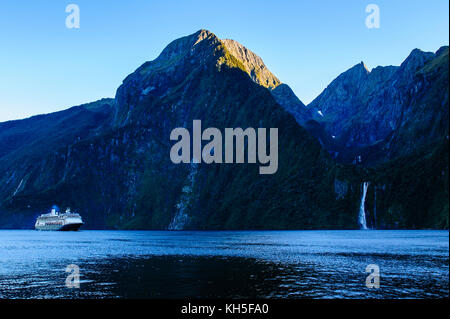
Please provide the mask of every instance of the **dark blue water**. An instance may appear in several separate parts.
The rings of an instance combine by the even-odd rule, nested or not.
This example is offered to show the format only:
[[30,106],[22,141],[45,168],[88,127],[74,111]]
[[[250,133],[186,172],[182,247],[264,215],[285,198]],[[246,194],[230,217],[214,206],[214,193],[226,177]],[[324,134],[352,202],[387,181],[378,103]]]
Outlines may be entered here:
[[[449,231],[283,231],[189,232],[139,231],[108,231],[44,232],[17,230],[2,230],[0,234],[0,298],[243,298],[441,298],[449,296]],[[380,267],[380,288],[366,288],[366,267],[371,263]],[[67,275],[65,269],[68,264],[76,264],[80,270],[80,288],[67,288],[65,282]]]

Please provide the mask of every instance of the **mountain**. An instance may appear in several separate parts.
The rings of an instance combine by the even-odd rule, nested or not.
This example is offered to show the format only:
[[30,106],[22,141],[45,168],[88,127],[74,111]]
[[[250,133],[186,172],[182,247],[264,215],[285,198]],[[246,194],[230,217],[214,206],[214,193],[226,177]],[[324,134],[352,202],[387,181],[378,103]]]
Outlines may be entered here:
[[[317,103],[306,107],[295,95],[289,87],[272,74],[257,55],[233,40],[222,40],[206,29],[171,42],[156,59],[145,63],[124,79],[114,98],[102,100],[56,113],[0,124],[0,225],[4,228],[32,228],[35,217],[55,204],[79,211],[85,219],[87,228],[134,229],[357,229],[363,182],[370,182],[365,205],[369,226],[384,228],[448,228],[448,183],[443,182],[448,175],[448,152],[444,144],[436,143],[431,153],[411,158],[392,154],[392,158],[369,167],[334,160],[332,129],[343,131],[338,140],[343,142],[346,136],[357,136],[352,127],[359,117],[350,115],[356,104],[346,104],[372,76],[361,64],[339,80],[347,84],[330,84]],[[169,139],[173,128],[183,127],[192,133],[194,120],[201,120],[202,128],[214,127],[224,132],[226,128],[278,128],[278,169],[275,175],[259,175],[259,164],[207,164],[203,163],[175,164],[170,160],[170,150],[174,143]],[[401,74],[403,83],[422,80],[425,90],[422,101],[441,94],[440,85],[449,77],[435,72],[445,64],[445,48],[425,62],[417,74]],[[396,130],[396,139],[388,140],[400,150],[410,135],[401,132],[420,132],[412,116],[413,130]],[[372,147],[372,128],[359,139]],[[383,79],[395,71],[388,69],[377,73]],[[390,121],[380,116],[380,127]],[[404,110],[407,104],[399,100],[398,107]],[[355,141],[349,148],[363,149]],[[410,60],[414,64],[421,60],[421,55]],[[363,110],[366,104],[357,104],[358,110]],[[411,90],[410,95],[420,96]]]
[[60,146],[101,133],[108,126],[112,116],[114,101],[113,99],[103,99],[98,101],[70,108],[71,109],[49,114],[36,116],[23,120],[0,123],[0,162],[3,168],[8,165],[8,162],[12,162],[11,158],[19,157],[21,153],[26,153],[27,157],[40,158],[43,152],[49,153]]
[[292,114],[299,124],[305,127],[307,122],[311,119],[313,115],[310,109],[305,106],[295,94],[292,90],[287,84],[281,83],[276,87],[271,90],[271,92],[277,102],[287,111]]
[[337,161],[365,167],[366,174],[365,179],[371,182],[367,199],[367,206],[372,208],[368,214],[374,226],[385,227],[390,224],[402,228],[439,227],[448,228],[449,196],[448,174],[449,158],[449,103],[448,46],[440,48],[436,53],[426,52],[415,49],[400,66],[376,67],[370,72],[362,62],[340,75],[313,101],[307,107],[313,116],[304,125],[321,143]]
[[369,165],[386,161],[404,155],[408,155],[425,148],[448,135],[448,47],[443,47],[435,53],[425,52],[415,49],[400,66],[378,67],[369,72],[362,61],[336,78],[308,107],[313,114],[312,119],[318,123],[328,137],[326,147],[335,154],[338,160],[349,163],[358,162]]
[[[342,185],[338,195],[334,188],[335,180],[347,170],[335,164],[317,142],[276,100],[271,91],[282,84],[271,74],[259,57],[236,42],[229,40],[222,41],[209,31],[201,30],[194,34],[171,42],[155,60],[145,63],[126,78],[118,89],[115,99],[95,103],[102,112],[96,113],[97,107],[80,106],[57,114],[6,123],[0,136],[0,145],[23,145],[19,151],[6,149],[0,171],[0,222],[3,227],[31,227],[36,216],[55,204],[61,207],[69,206],[83,215],[88,228],[155,229],[281,229],[356,228],[359,190],[350,183],[360,183],[355,177],[339,180]],[[171,145],[170,134],[174,128],[184,127],[192,131],[192,122],[201,119],[203,128],[216,127],[222,131],[226,128],[249,127],[279,128],[279,162],[277,174],[260,176],[257,164],[173,164],[169,157]],[[21,141],[31,138],[26,145]],[[79,116],[79,121],[71,120]]]

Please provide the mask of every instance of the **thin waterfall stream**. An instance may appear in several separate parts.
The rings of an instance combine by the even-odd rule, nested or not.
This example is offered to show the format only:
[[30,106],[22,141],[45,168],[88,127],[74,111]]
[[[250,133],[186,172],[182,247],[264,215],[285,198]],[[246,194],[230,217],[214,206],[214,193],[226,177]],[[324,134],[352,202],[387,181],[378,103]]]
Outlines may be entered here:
[[367,230],[368,229],[366,219],[365,206],[365,202],[367,193],[368,185],[369,187],[369,182],[364,182],[363,185],[363,190],[360,207],[358,220],[360,227],[360,229],[365,230]]

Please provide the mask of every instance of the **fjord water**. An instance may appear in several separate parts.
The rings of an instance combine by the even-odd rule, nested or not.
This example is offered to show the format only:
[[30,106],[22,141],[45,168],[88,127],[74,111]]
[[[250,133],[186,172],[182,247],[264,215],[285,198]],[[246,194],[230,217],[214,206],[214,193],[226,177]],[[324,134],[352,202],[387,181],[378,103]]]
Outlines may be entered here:
[[[449,231],[230,231],[210,232],[116,231],[44,232],[22,230],[1,230],[0,235],[0,298],[228,298],[441,298],[449,296]],[[380,288],[366,288],[366,268],[370,263],[380,267]],[[80,288],[67,288],[65,284],[68,275],[65,271],[69,264],[76,264],[80,270]]]

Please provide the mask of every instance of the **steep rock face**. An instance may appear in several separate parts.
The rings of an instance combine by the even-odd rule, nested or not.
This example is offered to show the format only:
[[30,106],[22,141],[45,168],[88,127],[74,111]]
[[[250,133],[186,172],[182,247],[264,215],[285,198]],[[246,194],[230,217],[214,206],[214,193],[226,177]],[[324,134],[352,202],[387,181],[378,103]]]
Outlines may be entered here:
[[314,118],[320,120],[325,116],[335,125],[334,129],[338,129],[340,120],[350,117],[356,113],[359,106],[358,96],[369,76],[369,72],[363,62],[361,62],[342,74],[329,85],[326,90],[315,99],[310,105],[310,107],[315,109]]
[[448,143],[449,117],[449,59],[448,55],[449,51],[448,47],[443,47],[430,59],[423,66],[418,68],[415,73],[410,85],[406,89],[410,99],[410,107],[404,108],[401,122],[399,127],[388,141],[385,148],[388,152],[390,159],[407,154],[414,154],[414,152],[428,150],[432,147],[439,145],[443,142]]
[[303,125],[312,118],[311,111],[304,105],[287,84],[281,82],[266,66],[261,58],[253,52],[236,41],[228,39],[221,40],[226,49],[233,57],[237,59],[240,68],[246,72],[254,82],[269,89],[276,101],[278,103],[287,111],[294,116],[299,124]]
[[133,110],[145,98],[162,96],[170,94],[169,89],[186,81],[189,75],[201,70],[212,63],[216,62],[215,53],[221,49],[221,44],[218,38],[207,30],[201,30],[194,34],[178,39],[170,43],[154,61],[146,62],[124,80],[122,84],[117,91],[116,100],[118,106],[115,119],[116,124],[121,126],[138,121],[139,114]]
[[[445,64],[448,65],[448,48],[442,48],[436,54],[415,49],[400,66],[378,67],[369,72],[362,63],[343,73],[330,84],[308,107],[314,110],[313,117],[333,140],[327,148],[337,154],[337,159],[346,162],[360,162],[368,164],[382,162],[401,155],[406,155],[439,139],[448,125],[447,115],[448,111],[448,91],[445,86],[448,81],[448,71],[436,71],[436,69],[445,69]],[[427,131],[421,130],[425,135],[418,139],[410,138],[407,146],[400,143],[392,143],[408,125],[410,131],[417,131],[427,125],[431,128]],[[434,126],[433,122],[442,122]],[[426,117],[420,119],[419,114]],[[437,127],[436,131],[430,127]],[[424,73],[424,69],[429,70]]]
[[249,75],[254,82],[264,87],[273,89],[282,83],[268,70],[263,61],[260,57],[236,41],[230,39],[226,39],[221,41],[225,46],[227,50],[243,64],[245,70]]
[[[117,92],[113,109],[107,122],[112,124],[82,138],[59,143],[57,148],[47,153],[43,152],[32,162],[25,161],[27,153],[9,160],[23,163],[9,166],[2,177],[7,186],[1,190],[0,221],[4,227],[31,227],[35,216],[54,204],[71,207],[81,212],[89,228],[174,229],[270,229],[354,228],[356,223],[358,189],[354,188],[343,197],[336,198],[333,188],[335,175],[351,184],[351,178],[332,162],[316,140],[296,122],[293,116],[277,103],[270,90],[275,80],[258,82],[269,75],[253,77],[251,68],[262,68],[262,64],[246,50],[238,46],[246,55],[232,53],[222,41],[205,29],[194,34],[172,42],[156,60],[145,63],[124,80]],[[192,131],[193,119],[201,120],[203,128],[216,127],[223,132],[225,128],[274,127],[279,129],[279,161],[277,174],[271,175],[259,175],[259,164],[198,164],[194,171],[189,164],[173,164],[170,159],[170,132],[176,127],[184,127]]]

